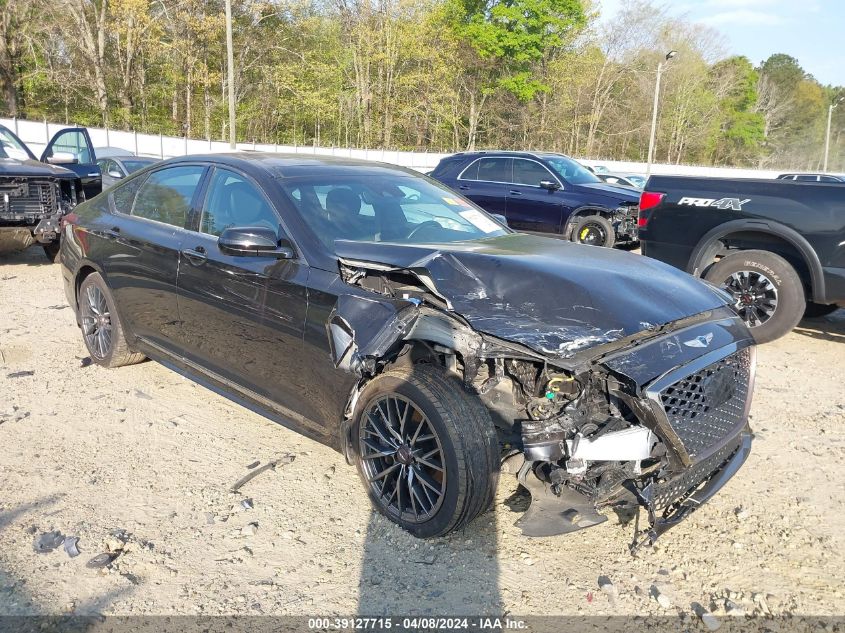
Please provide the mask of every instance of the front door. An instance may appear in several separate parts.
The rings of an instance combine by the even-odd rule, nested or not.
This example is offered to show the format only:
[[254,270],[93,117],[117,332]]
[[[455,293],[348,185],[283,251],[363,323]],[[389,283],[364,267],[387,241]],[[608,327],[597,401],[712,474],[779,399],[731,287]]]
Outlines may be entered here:
[[560,234],[563,212],[560,190],[554,190],[540,185],[542,181],[560,184],[558,180],[546,167],[535,160],[517,158],[513,159],[513,184],[509,187],[506,214],[509,227],[519,231]]
[[180,329],[176,295],[176,284],[181,244],[187,234],[185,227],[203,175],[206,169],[203,165],[180,165],[160,169],[129,181],[109,194],[113,211],[113,226],[107,228],[106,233],[112,244],[104,264],[106,274],[121,313],[131,332],[161,347],[172,351]]
[[292,421],[309,426],[314,412],[310,394],[302,379],[302,367],[310,361],[303,357],[303,327],[307,305],[306,284],[309,267],[299,258],[281,259],[271,255],[245,256],[227,254],[219,248],[218,238],[225,228],[258,226],[275,229],[280,239],[285,237],[280,216],[259,185],[243,174],[227,168],[216,167],[211,174],[202,207],[182,248],[178,278],[179,312],[183,324],[181,346],[184,356],[223,380],[248,391],[248,395],[268,406],[279,404],[289,412],[301,414]]
[[103,187],[101,170],[96,161],[96,156],[88,133],[85,128],[67,128],[59,131],[51,139],[43,153],[40,160],[47,163],[58,165],[75,172],[80,179],[86,200],[102,192]]

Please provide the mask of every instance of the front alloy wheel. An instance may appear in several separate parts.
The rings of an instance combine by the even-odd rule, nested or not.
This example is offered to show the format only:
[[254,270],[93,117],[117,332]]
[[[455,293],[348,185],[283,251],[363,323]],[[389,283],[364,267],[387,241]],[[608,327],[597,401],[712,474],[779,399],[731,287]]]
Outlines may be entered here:
[[386,513],[409,523],[422,523],[434,516],[442,503],[446,488],[446,469],[441,442],[436,431],[423,412],[406,398],[394,393],[386,395],[371,403],[362,422],[359,440],[359,447],[364,473],[373,495],[383,506]]

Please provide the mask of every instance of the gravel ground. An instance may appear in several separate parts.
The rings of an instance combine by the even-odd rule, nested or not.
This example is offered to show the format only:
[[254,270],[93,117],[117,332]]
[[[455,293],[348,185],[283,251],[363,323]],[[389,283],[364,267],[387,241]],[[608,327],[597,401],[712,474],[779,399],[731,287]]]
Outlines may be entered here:
[[[636,557],[627,554],[633,526],[611,522],[564,537],[527,539],[514,526],[520,506],[510,499],[516,488],[513,477],[503,476],[495,507],[463,532],[435,541],[417,541],[372,512],[356,474],[337,453],[241,407],[152,361],[113,371],[85,364],[86,351],[61,287],[59,268],[47,263],[39,249],[0,260],[0,615],[37,614],[459,614],[678,615],[699,613],[836,615],[845,613],[845,490],[845,309],[823,319],[804,321],[793,334],[761,348],[752,419],[757,438],[746,466],[708,505]],[[61,546],[46,554],[33,550],[37,536],[52,529],[78,538],[79,556],[70,557]],[[229,489],[257,460],[262,463],[287,458],[231,493]],[[117,556],[108,568],[92,569],[85,564],[99,552]]]

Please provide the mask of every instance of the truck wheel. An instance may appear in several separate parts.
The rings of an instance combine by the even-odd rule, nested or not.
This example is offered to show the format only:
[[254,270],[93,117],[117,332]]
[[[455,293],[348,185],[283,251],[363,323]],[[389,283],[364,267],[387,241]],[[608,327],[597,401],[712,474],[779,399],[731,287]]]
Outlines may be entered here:
[[423,538],[443,536],[466,525],[490,506],[498,477],[499,455],[497,435],[488,412],[479,400],[466,392],[458,379],[448,375],[438,366],[416,365],[412,368],[391,369],[373,379],[361,392],[353,419],[352,438],[359,473],[374,505],[382,514],[415,536]]
[[820,318],[828,315],[839,309],[839,306],[835,304],[827,305],[829,304],[821,304],[813,302],[807,302],[804,314],[804,318]]
[[806,302],[803,285],[796,271],[785,259],[771,252],[759,250],[747,250],[728,255],[712,266],[704,276],[707,280],[726,289],[734,297],[734,308],[747,324],[756,343],[766,343],[785,335],[797,325],[804,313]]
[[585,244],[610,248],[615,244],[615,231],[609,220],[599,215],[587,215],[578,219],[573,230],[572,239],[575,242]]
[[55,240],[57,241],[42,244],[43,249],[46,256],[50,261],[54,263],[58,263],[60,258],[60,244],[59,240]]
[[91,357],[94,362],[105,367],[112,368],[138,363],[145,359],[144,355],[131,350],[125,336],[124,328],[115,308],[115,304],[112,294],[102,277],[97,273],[90,273],[81,283],[77,297],[78,311],[78,319],[81,325],[84,341]]

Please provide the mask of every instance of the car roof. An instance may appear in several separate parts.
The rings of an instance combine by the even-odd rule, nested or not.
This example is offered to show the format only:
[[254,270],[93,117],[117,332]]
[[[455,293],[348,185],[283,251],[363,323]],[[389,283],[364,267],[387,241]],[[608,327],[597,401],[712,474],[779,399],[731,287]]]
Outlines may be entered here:
[[137,161],[153,163],[162,160],[157,157],[143,156],[139,156],[132,154],[134,155],[125,155],[108,157],[115,160],[120,161]]
[[108,146],[106,147],[95,147],[94,152],[98,159],[102,158],[123,157],[135,156],[132,151],[117,147]]
[[537,152],[513,150],[480,150],[474,151],[460,152],[449,158],[461,157],[472,158],[486,156],[520,157],[540,159],[545,158],[557,158],[562,157],[574,160],[564,154],[551,152]]
[[422,177],[419,172],[392,164],[363,160],[320,155],[253,152],[239,152],[190,155],[169,159],[167,164],[177,164],[181,162],[206,162],[227,165],[247,171],[262,171],[276,178],[283,179],[313,175],[318,166],[321,174],[347,175],[354,176],[388,174]]

